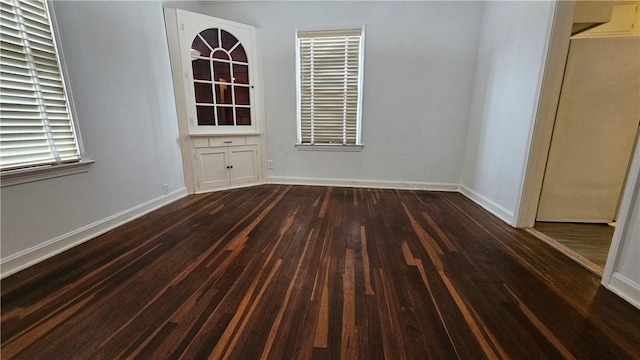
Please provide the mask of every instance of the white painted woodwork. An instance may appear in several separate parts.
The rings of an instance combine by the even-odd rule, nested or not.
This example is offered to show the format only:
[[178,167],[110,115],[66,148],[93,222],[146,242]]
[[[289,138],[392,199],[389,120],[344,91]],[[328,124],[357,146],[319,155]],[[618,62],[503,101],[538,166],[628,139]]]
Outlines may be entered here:
[[617,209],[634,144],[640,118],[640,37],[572,39],[569,53],[548,160],[537,216],[537,221],[598,222],[609,222],[615,219]]
[[[176,9],[165,8],[165,17],[172,69],[184,167],[185,182],[190,193],[197,193],[240,186],[259,184],[264,177],[266,166],[261,155],[265,149],[263,95],[261,75],[259,36],[258,28],[251,26],[209,16]],[[239,40],[246,52],[249,72],[251,115],[251,126],[210,126],[198,125],[191,58],[191,45],[194,39],[201,31],[214,28],[226,30]]]
[[[249,136],[243,137],[235,136],[233,137],[200,137],[191,139],[194,146],[194,160],[193,175],[195,183],[194,192],[199,193],[215,190],[255,184],[259,184],[261,179],[260,170],[260,136]],[[248,142],[252,145],[244,145]]]
[[197,189],[201,191],[208,189],[214,189],[221,186],[230,185],[228,170],[226,167],[228,163],[228,148],[198,148],[196,151],[196,165],[194,169],[197,183]]
[[621,204],[618,221],[602,278],[602,284],[632,304],[640,309],[640,141],[636,146]]
[[259,178],[257,168],[258,163],[257,158],[258,151],[256,146],[240,146],[236,147],[228,147],[229,164],[233,167],[229,170],[230,182],[231,184],[236,185],[254,183],[258,182]]
[[198,126],[195,100],[193,72],[191,64],[192,57],[191,44],[201,31],[214,28],[225,30],[237,38],[244,49],[248,60],[249,81],[251,105],[256,96],[254,80],[256,76],[256,57],[255,53],[256,31],[254,27],[213,17],[180,10],[176,10],[179,29],[178,33],[179,45],[177,56],[181,57],[182,69],[186,79],[185,86],[181,89],[184,93],[187,104],[188,128],[190,134],[218,134],[241,133],[251,133],[256,131],[257,117],[252,105],[251,110],[251,126]]

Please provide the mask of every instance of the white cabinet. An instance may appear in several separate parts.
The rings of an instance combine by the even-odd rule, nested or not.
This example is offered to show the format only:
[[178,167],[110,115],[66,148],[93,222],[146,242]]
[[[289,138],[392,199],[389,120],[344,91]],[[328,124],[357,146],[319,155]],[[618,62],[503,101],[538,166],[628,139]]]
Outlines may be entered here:
[[257,157],[258,152],[255,144],[250,146],[241,146],[228,148],[228,155],[230,167],[230,183],[234,185],[247,184],[255,183],[259,181],[259,173],[257,170],[257,166],[259,163]]
[[164,8],[166,26],[180,136],[185,183],[190,194],[260,184],[266,175],[264,105],[259,40],[259,30],[251,26],[178,9]]
[[257,184],[260,182],[260,163],[259,140],[258,136],[235,137],[201,137],[193,139],[194,158],[195,162],[194,167],[195,192],[204,192],[218,189]]

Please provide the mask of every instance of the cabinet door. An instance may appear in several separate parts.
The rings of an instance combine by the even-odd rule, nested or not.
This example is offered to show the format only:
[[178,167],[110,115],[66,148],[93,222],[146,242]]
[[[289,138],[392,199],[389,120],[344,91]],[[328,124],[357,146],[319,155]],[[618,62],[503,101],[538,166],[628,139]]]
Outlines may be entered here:
[[196,161],[195,165],[196,189],[201,190],[210,189],[231,184],[230,183],[229,174],[227,167],[229,163],[227,148],[201,148],[196,150]]
[[187,125],[191,134],[214,134],[251,133],[256,131],[255,87],[260,84],[256,82],[256,49],[255,45],[256,29],[251,26],[213,17],[176,9],[177,19],[180,26],[179,37],[179,49],[174,49],[174,58],[179,56],[182,61],[182,70],[187,77],[183,91],[189,121]]
[[230,172],[231,176],[231,183],[235,185],[240,184],[259,182],[258,162],[259,164],[257,146],[238,146],[238,147],[229,147],[229,163],[232,167]]

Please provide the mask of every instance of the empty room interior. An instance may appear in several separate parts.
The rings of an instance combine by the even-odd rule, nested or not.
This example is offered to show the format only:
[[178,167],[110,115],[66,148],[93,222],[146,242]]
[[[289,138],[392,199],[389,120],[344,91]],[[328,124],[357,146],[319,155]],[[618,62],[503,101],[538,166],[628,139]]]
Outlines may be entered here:
[[356,359],[525,359],[640,358],[640,5],[636,1],[46,1],[2,0],[2,92],[0,200],[1,352],[2,359]]

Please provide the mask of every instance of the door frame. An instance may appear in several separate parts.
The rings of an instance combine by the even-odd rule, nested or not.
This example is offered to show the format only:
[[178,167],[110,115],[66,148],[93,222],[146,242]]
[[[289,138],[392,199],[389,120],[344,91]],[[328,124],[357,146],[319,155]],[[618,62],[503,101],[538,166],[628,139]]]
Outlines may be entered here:
[[533,227],[536,217],[551,141],[560,95],[568,53],[575,6],[575,1],[557,1],[551,31],[543,77],[536,117],[529,136],[529,154],[524,170],[522,187],[514,215],[514,226],[518,228],[527,227]]
[[[529,153],[524,166],[521,188],[514,215],[513,227],[534,227],[552,135],[568,53],[575,6],[575,0],[570,1],[557,1],[551,31],[547,55],[539,101],[534,123],[529,136]],[[630,241],[628,234],[633,225],[632,206],[640,201],[640,138],[636,142],[624,188],[618,216],[618,223],[615,230],[601,282],[605,287],[640,309],[640,301],[632,296],[639,291],[635,285],[616,275],[625,242]]]

